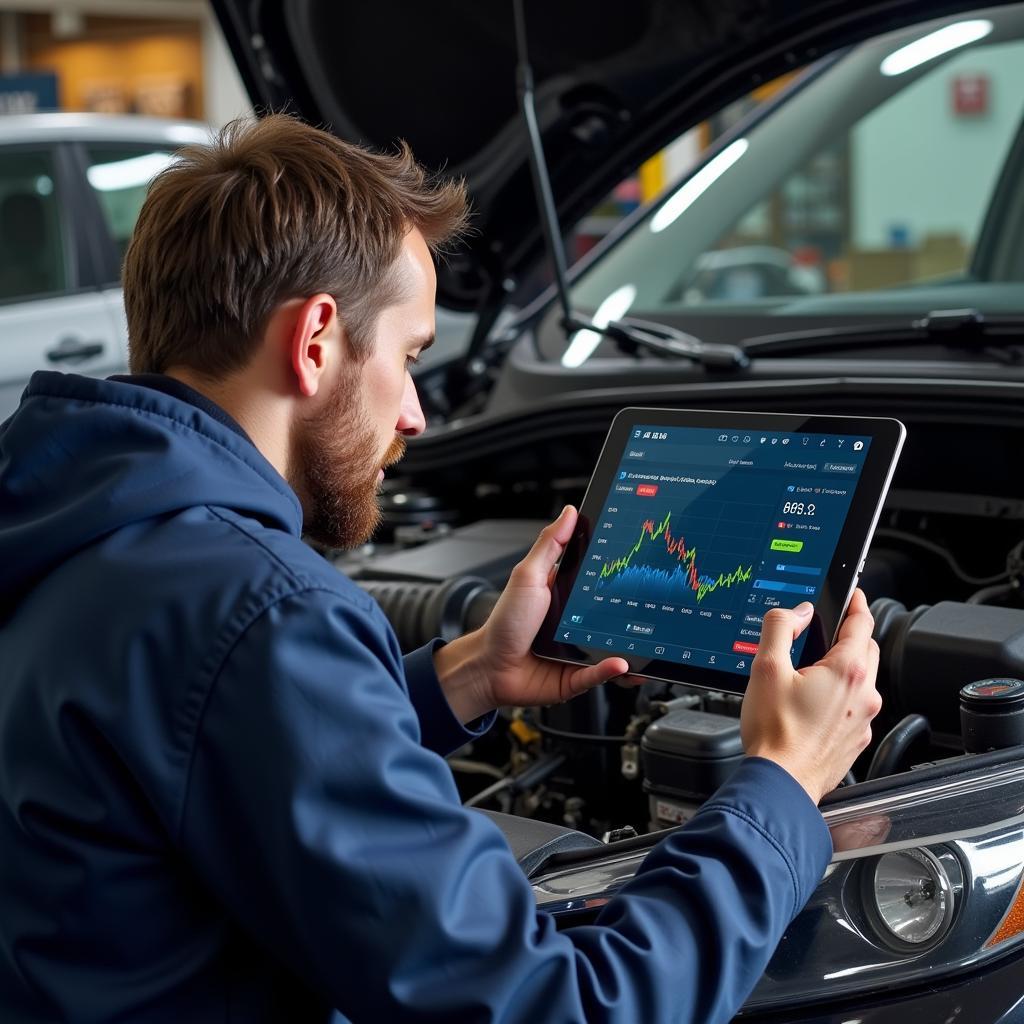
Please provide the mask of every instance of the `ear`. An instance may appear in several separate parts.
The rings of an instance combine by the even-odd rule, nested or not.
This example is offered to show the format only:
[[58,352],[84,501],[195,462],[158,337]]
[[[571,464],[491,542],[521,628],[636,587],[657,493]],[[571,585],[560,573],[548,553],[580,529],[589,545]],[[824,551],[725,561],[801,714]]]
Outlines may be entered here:
[[336,303],[331,295],[320,293],[305,300],[298,309],[293,320],[290,342],[291,363],[301,393],[308,397],[316,395],[330,359],[337,358],[340,352],[338,345],[339,338]]

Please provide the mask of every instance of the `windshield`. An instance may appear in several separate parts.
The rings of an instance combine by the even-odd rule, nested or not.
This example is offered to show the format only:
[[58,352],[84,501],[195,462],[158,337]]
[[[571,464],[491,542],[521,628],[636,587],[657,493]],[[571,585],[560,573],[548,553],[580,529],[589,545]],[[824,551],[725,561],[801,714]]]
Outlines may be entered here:
[[[739,126],[721,140],[696,171],[671,188],[585,271],[572,288],[572,305],[603,322],[628,314],[685,326],[708,340],[736,340],[776,330],[885,320],[956,307],[976,307],[988,313],[1021,312],[1024,299],[1024,6],[1016,5],[930,22],[874,39],[809,72],[778,107]],[[576,366],[598,346],[595,332],[580,332],[561,359]]]

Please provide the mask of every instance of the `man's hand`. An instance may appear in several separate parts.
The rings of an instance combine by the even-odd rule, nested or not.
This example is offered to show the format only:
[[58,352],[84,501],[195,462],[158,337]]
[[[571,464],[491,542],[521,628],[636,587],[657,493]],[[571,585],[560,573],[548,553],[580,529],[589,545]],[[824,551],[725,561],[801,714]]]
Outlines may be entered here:
[[879,648],[872,638],[873,621],[863,594],[859,589],[855,592],[837,642],[817,664],[801,670],[793,669],[790,652],[793,642],[811,620],[812,605],[806,603],[793,610],[773,609],[765,613],[758,653],[753,662],[750,681],[741,710],[741,733],[747,754],[769,758],[784,767],[807,791],[815,803],[837,786],[871,739],[870,723],[882,706],[875,684],[879,658]]
[[556,521],[544,529],[526,557],[515,567],[505,589],[483,628],[440,649],[434,658],[441,683],[452,710],[463,723],[500,706],[549,705],[565,701],[628,671],[628,663],[621,657],[610,657],[593,666],[580,667],[539,659],[530,652],[532,642],[544,619],[550,603],[549,585],[557,563],[576,525],[577,511],[568,505]]

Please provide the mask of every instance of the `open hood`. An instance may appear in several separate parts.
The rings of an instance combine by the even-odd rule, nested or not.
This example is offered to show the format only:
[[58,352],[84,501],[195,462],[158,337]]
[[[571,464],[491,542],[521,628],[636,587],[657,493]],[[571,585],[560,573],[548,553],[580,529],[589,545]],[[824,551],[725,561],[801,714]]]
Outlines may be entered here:
[[[476,233],[458,256],[439,269],[438,300],[447,307],[469,309],[494,297],[542,254],[544,244],[530,172],[526,131],[517,104],[513,0],[440,0],[421,4],[366,3],[338,0],[212,0],[253,103],[260,109],[289,109],[351,141],[385,149],[404,137],[422,164],[466,179],[473,204]],[[923,18],[936,18],[983,5],[962,0],[878,0],[857,5],[841,0],[638,0],[629,4],[571,0],[526,0],[525,11],[539,122],[561,227],[568,229],[638,165],[686,129],[758,85],[833,50]]]

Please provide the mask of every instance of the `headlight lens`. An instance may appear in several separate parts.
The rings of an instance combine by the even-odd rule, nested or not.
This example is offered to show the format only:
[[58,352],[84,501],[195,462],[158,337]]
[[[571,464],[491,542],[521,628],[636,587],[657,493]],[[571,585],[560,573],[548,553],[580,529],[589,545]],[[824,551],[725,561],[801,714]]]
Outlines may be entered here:
[[[849,802],[828,808],[824,813],[833,835],[834,857],[819,887],[793,923],[743,1010],[753,1012],[929,982],[1004,955],[1010,947],[1024,945],[1024,759],[996,765],[967,757],[944,766],[943,774],[909,773],[893,778],[891,790],[859,799],[853,790]],[[557,915],[569,915],[604,904],[636,871],[648,851],[628,848],[618,852],[613,845],[605,855],[541,873],[532,880],[538,903]]]
[[940,861],[925,849],[907,849],[885,854],[878,859],[872,872],[872,917],[880,937],[898,950],[929,948],[942,939],[952,922],[955,906],[952,883]]

